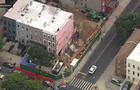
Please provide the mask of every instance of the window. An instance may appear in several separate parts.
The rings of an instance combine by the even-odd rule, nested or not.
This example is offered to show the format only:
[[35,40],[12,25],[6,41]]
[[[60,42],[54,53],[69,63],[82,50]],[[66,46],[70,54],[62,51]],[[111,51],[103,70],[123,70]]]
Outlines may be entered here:
[[20,26],[18,25],[17,25],[18,27]]
[[48,43],[49,47],[51,44],[51,42],[49,40]]
[[52,43],[53,48],[55,45],[55,43]]
[[5,20],[3,21],[4,25],[6,25],[6,21]]
[[139,77],[139,73],[137,73],[138,78]]
[[15,28],[15,26],[16,25],[12,24],[12,27]]
[[8,23],[9,28],[11,26],[9,22]]
[[45,39],[46,37],[45,33],[44,35],[43,35]]
[[44,44],[46,44],[46,41],[44,39]]
[[28,28],[26,28],[26,31],[28,31]]
[[28,34],[26,37],[28,38]]
[[31,38],[32,40],[32,36],[31,34]]
[[135,79],[136,78],[133,78],[133,82]]
[[50,35],[48,35],[48,39],[50,40]]
[[128,63],[128,67],[130,67],[130,63]]
[[133,65],[133,68],[135,68],[135,65]]
[[51,48],[48,48],[48,52],[52,51],[51,50]]
[[55,39],[53,35],[52,38],[53,42]]
[[130,79],[130,76],[128,76],[128,79]]
[[139,69],[139,65],[137,69],[138,71]]
[[133,75],[135,75],[135,72],[133,70]]
[[130,73],[130,70],[128,70],[128,73]]

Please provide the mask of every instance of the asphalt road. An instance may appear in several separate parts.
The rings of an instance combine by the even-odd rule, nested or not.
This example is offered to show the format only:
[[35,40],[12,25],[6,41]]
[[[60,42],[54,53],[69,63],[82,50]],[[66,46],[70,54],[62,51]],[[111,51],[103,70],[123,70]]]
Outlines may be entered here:
[[[120,45],[117,35],[116,34],[115,27],[114,25],[108,33],[107,33],[105,37],[95,50],[88,59],[88,60],[80,72],[75,78],[79,78],[76,80],[79,81],[79,82],[74,81],[72,81],[76,84],[80,84],[78,83],[81,82],[83,82],[87,84],[88,86],[88,84],[86,82],[94,83],[96,83],[96,82],[100,77],[107,67],[113,58],[117,53],[119,49],[121,47],[121,43]],[[140,12],[140,0],[132,0],[128,6],[126,8],[122,14],[122,15],[126,15],[130,13],[139,12]],[[93,64],[97,66],[98,67],[96,72],[94,73],[96,74],[90,75],[89,76],[88,71]],[[67,90],[86,90],[85,88],[79,89],[75,87],[78,87],[78,85],[76,85],[69,83],[72,85],[68,86]],[[82,79],[83,80],[78,80],[78,79]],[[85,82],[83,81],[87,81]],[[90,83],[89,85],[90,86]],[[75,86],[72,86],[73,85]]]

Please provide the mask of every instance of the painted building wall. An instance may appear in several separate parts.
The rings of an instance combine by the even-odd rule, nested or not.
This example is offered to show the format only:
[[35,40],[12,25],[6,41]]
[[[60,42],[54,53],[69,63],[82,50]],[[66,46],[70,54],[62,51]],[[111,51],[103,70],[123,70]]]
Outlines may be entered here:
[[126,72],[126,78],[131,81],[133,82],[135,80],[140,79],[140,63],[130,59],[127,59]]
[[4,36],[6,36],[8,40],[14,41],[16,36],[16,21],[12,19],[5,17],[3,17],[3,27],[5,31],[4,32]]
[[72,16],[69,18],[68,19],[66,22],[60,29],[57,33],[56,36],[56,54],[60,53],[59,52],[63,53],[65,48],[65,45],[68,43],[72,36],[74,31],[73,24],[73,16]]
[[30,36],[31,37],[30,40],[37,43],[42,44],[43,44],[43,34],[42,30],[39,29],[31,26],[29,26]]
[[30,34],[29,30],[28,25],[26,25],[17,21],[16,26],[17,40],[22,44],[27,45],[29,40],[30,40]]

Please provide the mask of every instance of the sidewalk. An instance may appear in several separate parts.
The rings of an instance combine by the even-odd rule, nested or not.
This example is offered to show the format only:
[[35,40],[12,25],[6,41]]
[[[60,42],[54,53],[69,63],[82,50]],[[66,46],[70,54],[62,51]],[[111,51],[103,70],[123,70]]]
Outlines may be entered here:
[[[117,8],[116,8],[112,14],[103,26],[102,29],[102,30],[105,29],[105,32],[103,36],[101,37],[104,37],[108,31],[109,31],[114,24],[115,20],[116,22],[117,16],[118,18],[130,2],[132,0],[119,0],[119,4]],[[66,82],[70,82],[68,81],[72,80],[72,78],[74,78],[82,68],[87,61],[92,52],[94,51],[96,47],[100,44],[101,40],[97,40],[99,41],[96,41],[93,45],[91,50],[86,53],[86,54],[77,67],[74,71],[69,77],[65,78]],[[102,90],[107,90],[105,89],[99,89]]]

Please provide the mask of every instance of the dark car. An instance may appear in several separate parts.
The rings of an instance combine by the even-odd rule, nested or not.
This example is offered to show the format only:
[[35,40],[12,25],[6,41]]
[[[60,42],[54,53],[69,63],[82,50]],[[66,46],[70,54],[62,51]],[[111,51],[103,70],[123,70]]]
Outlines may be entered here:
[[10,69],[14,69],[16,64],[17,63],[12,63],[14,64],[7,62],[5,62],[1,65],[4,67],[6,67]]
[[114,78],[112,78],[111,83],[116,85],[120,86],[120,85],[122,82],[121,81]]

